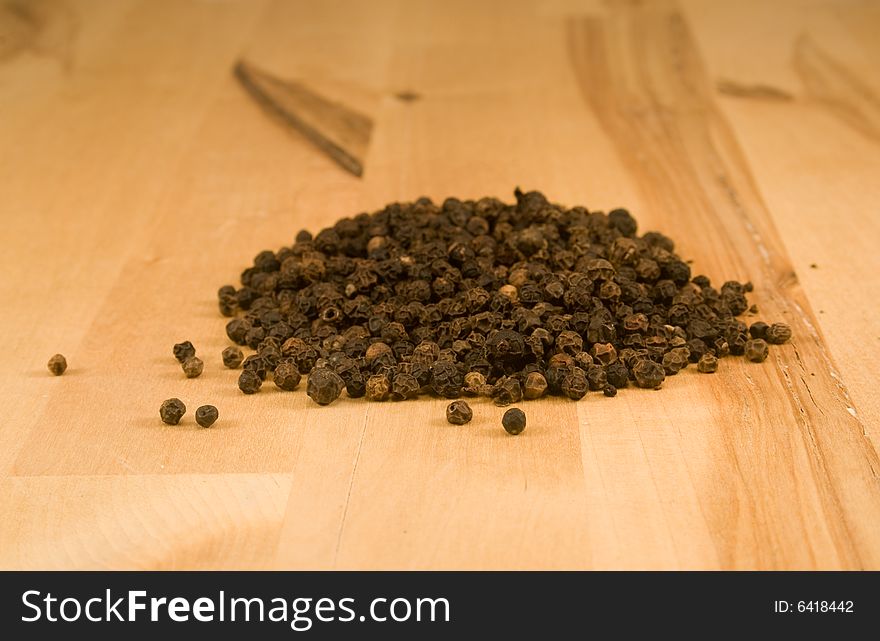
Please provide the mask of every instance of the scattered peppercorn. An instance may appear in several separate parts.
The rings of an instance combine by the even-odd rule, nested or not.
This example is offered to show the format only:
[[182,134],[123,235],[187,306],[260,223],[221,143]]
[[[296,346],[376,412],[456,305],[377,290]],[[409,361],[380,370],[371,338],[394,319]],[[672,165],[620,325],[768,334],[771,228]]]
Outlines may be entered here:
[[767,329],[765,339],[769,344],[782,344],[790,340],[792,333],[791,329],[786,323],[774,323]]
[[182,365],[189,357],[195,357],[196,351],[193,345],[189,340],[173,345],[173,355]]
[[169,425],[177,425],[180,421],[186,411],[186,407],[182,401],[176,398],[166,399],[161,405],[159,412],[162,421]]
[[202,360],[195,356],[189,356],[182,364],[182,368],[187,378],[195,378],[201,375],[204,365]]
[[641,359],[633,366],[633,372],[637,386],[643,388],[656,389],[660,387],[665,379],[664,369],[656,362],[646,359]]
[[241,349],[236,346],[229,346],[223,350],[222,355],[223,365],[231,369],[236,369],[240,367],[244,359],[244,355]]
[[502,425],[507,432],[512,435],[518,435],[526,428],[526,415],[520,408],[511,408],[506,411],[502,418]]
[[54,354],[49,360],[47,364],[48,369],[53,375],[58,376],[62,375],[66,370],[68,365],[65,357],[60,354]]
[[310,398],[320,405],[327,405],[331,403],[339,397],[344,386],[344,382],[341,377],[328,367],[320,367],[312,370],[308,377],[307,384],[307,393]]
[[246,394],[256,394],[260,389],[262,384],[262,380],[258,374],[252,370],[248,369],[244,369],[239,376],[238,383],[239,389]]
[[613,385],[608,384],[603,390],[603,394],[607,397],[613,397],[617,395],[617,388]]
[[717,371],[718,365],[718,361],[717,357],[710,353],[706,353],[699,359],[697,366],[699,372],[704,373],[713,373]]
[[217,408],[211,405],[204,405],[197,408],[195,415],[195,419],[198,425],[205,428],[211,427],[216,421],[219,415]]
[[288,362],[281,362],[276,367],[273,374],[273,380],[276,386],[282,390],[287,391],[292,391],[297,387],[301,379],[301,375],[295,364]]
[[446,418],[449,423],[457,425],[463,425],[469,423],[472,419],[473,413],[468,403],[462,400],[458,400],[448,404],[446,411]]
[[[307,393],[318,402],[332,402],[344,388],[350,397],[377,401],[410,399],[429,392],[445,398],[488,396],[501,406],[550,394],[581,398],[588,393],[623,389],[633,380],[637,386],[657,389],[665,378],[696,362],[700,372],[716,371],[718,358],[747,353],[750,339],[782,344],[792,336],[787,324],[744,323],[736,317],[757,311],[747,299],[753,284],[728,281],[715,287],[706,275],[692,275],[690,265],[676,254],[673,240],[655,231],[639,235],[637,222],[625,208],[605,213],[551,203],[539,192],[517,191],[511,205],[495,199],[398,202],[373,213],[346,218],[314,235],[303,229],[290,246],[260,252],[243,272],[239,288],[226,284],[217,291],[220,313],[227,317],[226,334],[233,343],[254,350],[250,355],[224,350],[224,364],[252,372],[238,382],[244,391],[256,392],[268,373],[293,369],[309,377]],[[191,357],[184,342],[174,354]]]
[[747,342],[745,348],[745,355],[747,359],[753,362],[762,362],[767,358],[769,350],[767,342],[762,339],[752,339]]

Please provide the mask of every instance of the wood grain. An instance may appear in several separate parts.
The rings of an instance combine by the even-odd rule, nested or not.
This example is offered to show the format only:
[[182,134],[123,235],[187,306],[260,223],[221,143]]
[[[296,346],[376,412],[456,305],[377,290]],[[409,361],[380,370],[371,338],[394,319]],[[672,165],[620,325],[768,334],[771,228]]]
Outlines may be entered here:
[[[658,568],[740,569],[880,568],[880,405],[875,393],[880,258],[876,258],[879,149],[874,135],[878,12],[866,4],[820,1],[805,12],[798,3],[649,2],[275,2],[221,3],[124,0],[63,3],[70,41],[63,56],[16,43],[0,58],[0,136],[8,153],[0,155],[3,321],[9,367],[0,370],[0,514],[0,566],[7,568]],[[663,391],[626,390],[613,400],[592,395],[578,403],[550,400],[528,404],[529,428],[515,439],[500,431],[500,408],[476,402],[474,423],[461,429],[444,424],[442,400],[382,405],[350,400],[318,408],[301,392],[242,396],[218,357],[226,342],[213,295],[262,249],[290,243],[299,228],[313,229],[400,198],[497,195],[508,199],[514,186],[544,189],[553,200],[603,209],[628,205],[642,225],[672,235],[695,268],[715,280],[752,279],[761,317],[791,322],[796,338],[761,366],[729,358],[714,377],[687,370],[666,382]],[[259,113],[230,73],[242,56],[373,117],[364,179],[355,179]],[[221,419],[212,430],[161,425],[157,405],[169,396],[219,406]],[[186,380],[169,352],[174,341],[192,339],[207,365],[201,378]],[[719,82],[776,89],[791,100],[748,99],[718,90]],[[43,364],[57,350],[69,357],[69,373],[54,379]]]

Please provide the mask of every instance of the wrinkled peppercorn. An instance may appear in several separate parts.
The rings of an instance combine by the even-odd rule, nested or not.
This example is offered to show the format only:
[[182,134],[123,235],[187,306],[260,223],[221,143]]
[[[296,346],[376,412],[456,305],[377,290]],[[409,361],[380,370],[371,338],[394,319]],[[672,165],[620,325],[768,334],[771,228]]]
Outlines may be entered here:
[[774,323],[766,330],[765,339],[767,343],[774,344],[782,344],[790,340],[792,333],[791,329],[786,323]]
[[331,403],[339,397],[344,386],[344,382],[341,377],[332,370],[326,367],[316,368],[309,374],[307,384],[307,395],[320,405],[327,405]]
[[205,428],[211,427],[216,421],[219,415],[217,408],[211,405],[204,405],[197,408],[195,415],[195,419],[198,425]]
[[523,397],[530,400],[539,398],[545,394],[547,390],[547,382],[545,376],[539,372],[530,372],[526,377],[523,387]]
[[223,350],[222,355],[223,364],[228,368],[233,369],[240,367],[244,359],[243,353],[241,349],[235,346],[229,346]]
[[373,401],[383,401],[388,398],[391,390],[391,383],[385,374],[377,374],[369,377],[366,382],[365,394],[368,400]]
[[713,373],[717,371],[718,365],[718,361],[717,357],[710,353],[706,353],[699,359],[697,366],[699,372],[704,373]]
[[526,428],[526,417],[523,411],[518,408],[511,408],[506,411],[502,418],[502,424],[505,430],[512,435],[518,435]]
[[617,388],[613,385],[608,384],[603,390],[603,394],[607,397],[613,397],[617,395]]
[[182,363],[182,369],[187,378],[195,378],[201,375],[204,365],[201,359],[195,356],[191,356]]
[[748,341],[745,346],[745,357],[752,362],[763,362],[767,358],[769,351],[768,345],[766,341],[762,339],[754,339]]
[[196,356],[196,351],[193,345],[189,340],[173,345],[173,356],[182,364],[189,358]]
[[572,367],[562,380],[561,385],[561,389],[564,395],[573,400],[578,400],[585,396],[589,388],[587,377],[584,371],[578,367]]
[[455,425],[463,425],[469,423],[472,419],[473,413],[469,405],[464,400],[458,400],[448,404],[446,411],[446,417],[448,422]]
[[519,402],[523,399],[523,392],[519,380],[512,377],[504,377],[497,382],[491,391],[491,395],[495,404],[500,406],[504,406]]
[[67,368],[67,362],[65,357],[60,354],[54,354],[49,360],[47,364],[48,369],[53,375],[58,376],[63,375]]
[[301,374],[294,363],[286,361],[278,364],[273,373],[273,380],[276,386],[282,390],[287,391],[292,391],[299,385],[301,378]]
[[641,359],[633,366],[633,373],[637,386],[643,388],[656,389],[661,386],[665,378],[664,369],[656,362],[646,359]]
[[179,399],[175,398],[165,400],[161,405],[159,412],[162,421],[169,425],[177,425],[187,410],[183,402]]
[[252,394],[256,393],[260,390],[262,383],[262,379],[255,371],[248,369],[244,369],[239,376],[238,383],[239,389],[246,394]]

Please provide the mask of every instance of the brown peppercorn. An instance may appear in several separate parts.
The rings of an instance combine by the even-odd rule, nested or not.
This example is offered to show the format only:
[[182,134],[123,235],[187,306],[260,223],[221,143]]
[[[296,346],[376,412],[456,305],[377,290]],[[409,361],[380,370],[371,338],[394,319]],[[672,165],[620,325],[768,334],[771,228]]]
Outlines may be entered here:
[[613,385],[608,384],[603,390],[603,394],[607,397],[613,397],[617,395],[617,388]]
[[307,395],[314,401],[320,405],[327,405],[331,403],[339,397],[345,385],[343,379],[331,369],[327,367],[316,368],[309,374],[307,382]]
[[216,421],[218,419],[219,413],[216,407],[211,405],[204,405],[197,408],[195,415],[195,419],[198,425],[205,428],[211,427]]
[[486,378],[482,373],[475,371],[471,371],[464,375],[464,381],[463,392],[468,395],[473,396],[479,396],[486,384]]
[[530,400],[539,398],[545,394],[548,386],[545,376],[539,372],[530,372],[526,377],[523,387],[523,397]]
[[391,393],[391,399],[397,401],[409,399],[418,396],[421,387],[415,377],[410,374],[404,373],[398,373],[392,378]]
[[238,383],[239,389],[246,394],[255,394],[260,390],[262,383],[262,379],[255,371],[248,369],[244,369],[239,376]]
[[165,400],[161,405],[159,412],[161,420],[168,425],[177,425],[180,421],[186,411],[186,407],[180,399],[174,398]]
[[675,375],[682,369],[686,368],[689,363],[689,350],[686,348],[675,348],[664,354],[662,361],[662,367],[667,375]]
[[391,390],[391,384],[388,378],[385,374],[376,374],[369,377],[366,382],[366,389],[365,391],[367,399],[371,401],[383,401],[388,398]]
[[372,365],[375,360],[376,360],[384,354],[394,355],[393,354],[392,348],[384,342],[378,342],[370,344],[366,351],[364,357],[365,362],[368,367]]
[[611,343],[595,343],[590,351],[590,355],[601,365],[609,365],[617,360],[617,351]]
[[182,363],[182,368],[187,378],[195,378],[201,375],[204,365],[201,359],[195,356],[191,356]]
[[242,350],[236,346],[229,346],[223,350],[222,355],[223,365],[231,369],[236,369],[240,367],[244,358]]
[[282,390],[287,391],[293,391],[298,385],[301,379],[301,375],[298,369],[293,362],[285,361],[278,364],[273,373],[273,380],[276,386]]
[[173,356],[182,364],[189,358],[196,356],[196,351],[193,345],[190,341],[183,341],[185,342],[178,343],[173,346]]
[[47,364],[48,369],[53,375],[58,376],[63,375],[67,368],[67,362],[65,357],[60,354],[54,354],[49,360]]
[[446,411],[446,417],[448,422],[455,425],[463,425],[469,423],[472,419],[473,413],[468,403],[462,400],[458,400],[448,404]]
[[502,424],[505,430],[512,435],[517,435],[523,432],[526,426],[526,417],[523,411],[518,408],[511,408],[506,411],[502,418]]
[[572,367],[562,380],[561,385],[561,390],[564,395],[573,400],[578,400],[584,397],[589,389],[589,385],[586,374],[580,367]]
[[752,338],[757,339],[765,339],[769,325],[765,322],[761,321],[757,321],[749,327],[749,333]]
[[716,356],[710,353],[705,353],[700,359],[697,364],[698,371],[702,373],[713,373],[717,371],[718,365],[718,360]]
[[752,362],[763,362],[767,358],[769,351],[768,345],[766,341],[762,339],[752,339],[747,342],[745,346],[745,357]]
[[774,344],[782,344],[788,341],[792,336],[792,331],[789,325],[782,323],[774,323],[767,329],[765,339],[767,343]]
[[497,382],[493,388],[491,394],[494,403],[499,406],[504,406],[519,402],[523,399],[523,392],[519,380],[512,377],[504,377]]
[[633,366],[633,373],[637,387],[652,389],[659,389],[665,378],[663,367],[659,364],[648,359],[641,359]]

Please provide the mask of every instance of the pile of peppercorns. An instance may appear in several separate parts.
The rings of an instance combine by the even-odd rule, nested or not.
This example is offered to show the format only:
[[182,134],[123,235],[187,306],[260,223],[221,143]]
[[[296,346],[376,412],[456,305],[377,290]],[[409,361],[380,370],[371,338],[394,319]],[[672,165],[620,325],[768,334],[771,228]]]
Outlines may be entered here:
[[787,324],[755,322],[750,327],[736,317],[755,308],[746,301],[752,285],[729,280],[716,289],[705,275],[692,277],[690,266],[675,253],[673,240],[655,231],[638,236],[636,220],[624,208],[605,213],[551,203],[540,193],[515,191],[516,204],[506,204],[492,197],[466,202],[451,197],[439,205],[426,198],[343,219],[314,236],[302,230],[291,247],[260,252],[241,276],[241,287],[224,286],[218,290],[220,313],[232,318],[225,328],[230,341],[254,351],[248,356],[232,345],[223,352],[223,362],[230,368],[243,367],[238,385],[245,394],[257,393],[268,376],[282,390],[293,390],[306,375],[308,396],[323,406],[336,400],[344,389],[350,397],[375,401],[411,399],[430,392],[442,397],[485,396],[502,406],[551,394],[580,400],[591,390],[611,397],[627,385],[654,389],[692,363],[703,373],[716,372],[719,358],[734,354],[759,363],[768,357],[768,343],[782,344],[792,336]]

